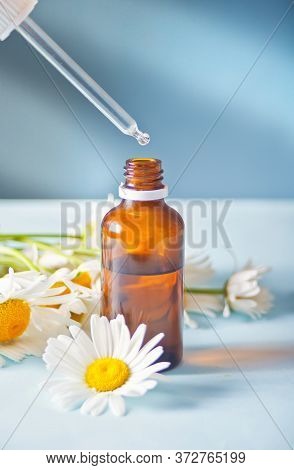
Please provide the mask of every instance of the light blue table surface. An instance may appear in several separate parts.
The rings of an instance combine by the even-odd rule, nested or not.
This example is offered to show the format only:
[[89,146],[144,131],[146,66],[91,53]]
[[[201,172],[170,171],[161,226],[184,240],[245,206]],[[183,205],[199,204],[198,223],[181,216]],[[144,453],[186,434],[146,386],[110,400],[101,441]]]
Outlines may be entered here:
[[[40,359],[30,358],[17,365],[10,364],[0,371],[0,401],[1,405],[0,440],[2,445],[8,440],[6,449],[200,449],[216,448],[223,449],[241,448],[256,449],[286,449],[294,446],[294,278],[293,274],[294,258],[293,242],[294,216],[294,201],[242,201],[234,200],[225,221],[225,227],[233,249],[242,265],[250,256],[257,263],[270,264],[273,269],[264,282],[275,293],[275,307],[263,320],[253,321],[244,316],[235,314],[229,319],[217,318],[210,322],[199,316],[199,329],[184,331],[185,352],[183,364],[174,371],[167,374],[168,379],[143,398],[128,399],[128,414],[123,418],[115,418],[108,412],[98,418],[84,417],[78,411],[63,413],[54,408],[46,391],[42,392],[36,399],[38,384],[46,378],[46,371]],[[0,202],[1,232],[20,231],[52,231],[60,229],[60,201],[14,201]],[[218,247],[208,248],[215,263],[220,278],[232,268],[232,258],[219,241]],[[203,221],[195,215],[192,223],[197,227],[210,224],[209,217]],[[207,207],[211,207],[211,202],[207,201]]]

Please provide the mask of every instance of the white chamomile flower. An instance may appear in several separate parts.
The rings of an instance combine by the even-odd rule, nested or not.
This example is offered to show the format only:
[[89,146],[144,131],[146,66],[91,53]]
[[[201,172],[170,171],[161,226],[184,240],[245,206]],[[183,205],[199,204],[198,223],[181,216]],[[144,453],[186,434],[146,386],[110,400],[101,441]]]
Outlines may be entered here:
[[69,301],[71,296],[67,295],[60,295],[63,289],[58,288],[54,289],[50,289],[50,284],[45,276],[39,273],[30,271],[21,273],[15,273],[10,267],[9,274],[0,279],[0,367],[5,364],[4,356],[14,361],[18,361],[22,359],[27,355],[41,356],[44,351],[46,345],[47,339],[60,333],[66,333],[70,318],[68,314],[60,314],[51,306],[56,303],[62,304]]
[[[50,270],[56,270],[64,267],[68,267],[70,265],[69,260],[67,256],[60,253],[57,253],[51,250],[48,250],[43,252],[39,258],[38,262],[41,267]],[[68,255],[73,253],[68,251],[67,254]]]
[[262,266],[253,267],[249,262],[242,270],[233,274],[229,279],[225,287],[225,307],[223,313],[225,317],[229,317],[232,310],[242,312],[254,317],[259,316],[268,312],[272,305],[272,296],[266,288],[259,286],[258,281],[262,276],[264,274],[269,271],[269,268]]
[[100,278],[100,262],[96,259],[91,259],[82,263],[77,269],[73,270],[71,274],[71,278],[74,282],[84,286],[85,287],[91,288],[95,287],[96,283]]
[[59,377],[49,381],[47,385],[53,396],[53,400],[61,409],[69,410],[80,407],[81,413],[95,416],[101,414],[108,405],[114,414],[119,416],[125,414],[125,403],[123,397],[135,397],[144,395],[147,391],[154,388],[157,383],[153,375],[170,366],[168,362],[156,362],[163,353],[163,346],[157,346],[164,335],[159,333],[142,347],[146,330],[146,325],[140,324],[132,337],[123,316],[119,315],[114,319],[110,321],[104,316],[92,315],[91,320],[91,340],[85,332],[76,326],[70,326],[71,338],[62,335],[48,340],[48,345],[43,357],[48,369],[57,373]]
[[76,269],[72,271],[66,268],[57,270],[50,278],[53,287],[64,287],[64,293],[70,293],[74,294],[71,301],[60,306],[60,310],[79,315],[89,315],[100,312],[100,307],[101,289],[99,288],[97,279],[99,275],[99,265],[97,260],[91,260],[82,264]]

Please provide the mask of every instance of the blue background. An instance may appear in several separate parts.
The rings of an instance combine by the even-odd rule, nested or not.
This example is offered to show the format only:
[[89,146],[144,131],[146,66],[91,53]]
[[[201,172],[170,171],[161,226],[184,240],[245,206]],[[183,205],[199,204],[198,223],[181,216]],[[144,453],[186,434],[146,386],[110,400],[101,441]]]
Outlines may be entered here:
[[252,65],[280,20],[290,1],[278,0],[198,0],[42,0],[31,16],[138,121],[140,128],[151,133],[152,143],[143,149],[132,139],[122,134],[48,65],[58,85],[114,174],[106,168],[47,76],[17,33],[13,33],[8,40],[0,44],[0,165],[0,197],[5,198],[81,198],[104,197],[110,190],[116,193],[117,183],[121,178],[124,160],[130,156],[157,156],[164,160],[167,181],[175,197],[293,197],[294,143],[293,123],[294,103],[294,63],[293,58],[294,8],[281,24],[253,69],[181,179],[173,188],[181,172]]

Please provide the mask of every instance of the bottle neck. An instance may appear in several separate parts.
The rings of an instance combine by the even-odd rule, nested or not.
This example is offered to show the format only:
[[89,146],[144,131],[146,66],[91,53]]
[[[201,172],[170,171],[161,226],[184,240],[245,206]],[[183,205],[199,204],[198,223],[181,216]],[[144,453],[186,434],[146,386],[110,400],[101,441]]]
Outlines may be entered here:
[[119,190],[119,194],[122,199],[137,201],[154,201],[162,199],[167,196],[167,187],[163,183],[163,172],[160,160],[151,158],[135,158],[127,160],[126,164],[124,168],[125,183],[120,185]]
[[141,191],[155,190],[164,188],[163,179],[163,171],[161,165],[161,161],[157,159],[149,158],[136,158],[127,160],[126,164],[124,168],[125,184],[125,188]]

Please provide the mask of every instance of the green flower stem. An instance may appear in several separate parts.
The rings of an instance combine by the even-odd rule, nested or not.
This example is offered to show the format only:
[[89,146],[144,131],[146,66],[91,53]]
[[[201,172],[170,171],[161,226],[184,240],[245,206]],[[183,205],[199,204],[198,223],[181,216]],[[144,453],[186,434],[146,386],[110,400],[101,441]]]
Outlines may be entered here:
[[0,234],[0,239],[11,240],[20,240],[23,238],[42,238],[40,239],[46,238],[44,239],[53,238],[67,238],[80,240],[84,237],[81,235],[76,235],[56,234],[49,234],[51,233],[45,234],[15,234],[11,233],[13,234]]
[[92,249],[83,248],[79,249],[73,249],[74,253],[79,254],[77,255],[92,256],[94,257],[100,254],[101,250],[99,249]]
[[[26,234],[22,233],[11,233],[7,234],[0,234],[0,247],[3,243],[0,253],[2,252],[5,256],[2,260],[2,265],[20,268],[26,268],[42,271],[46,268],[37,265],[39,263],[34,263],[26,256],[22,252],[26,244],[27,245],[35,246],[42,251],[51,251],[67,259],[75,267],[79,266],[84,261],[84,257],[98,257],[100,250],[87,248],[84,243],[83,235],[78,236],[59,234],[51,234],[45,233],[41,234],[37,233]],[[67,255],[61,248],[60,243],[57,244],[57,239],[61,240],[66,238],[74,241],[81,246],[72,247],[70,250],[73,254]],[[11,246],[14,242],[20,246]],[[10,258],[8,261],[8,253]]]
[[7,255],[20,261],[30,270],[36,271],[40,271],[40,269],[27,257],[24,254],[13,248],[2,246],[0,246],[0,254],[2,254]]
[[23,268],[24,266],[23,262],[21,262],[14,257],[8,256],[0,256],[0,266],[6,266],[14,268],[14,267],[19,268]]
[[36,246],[38,248],[43,251],[48,250],[54,251],[56,253],[65,257],[66,257],[61,250],[54,245],[43,242],[42,242],[25,237],[23,237],[22,241],[25,243]]
[[218,295],[224,295],[225,293],[225,289],[224,287],[222,288],[186,288],[184,289],[186,293],[199,294]]

